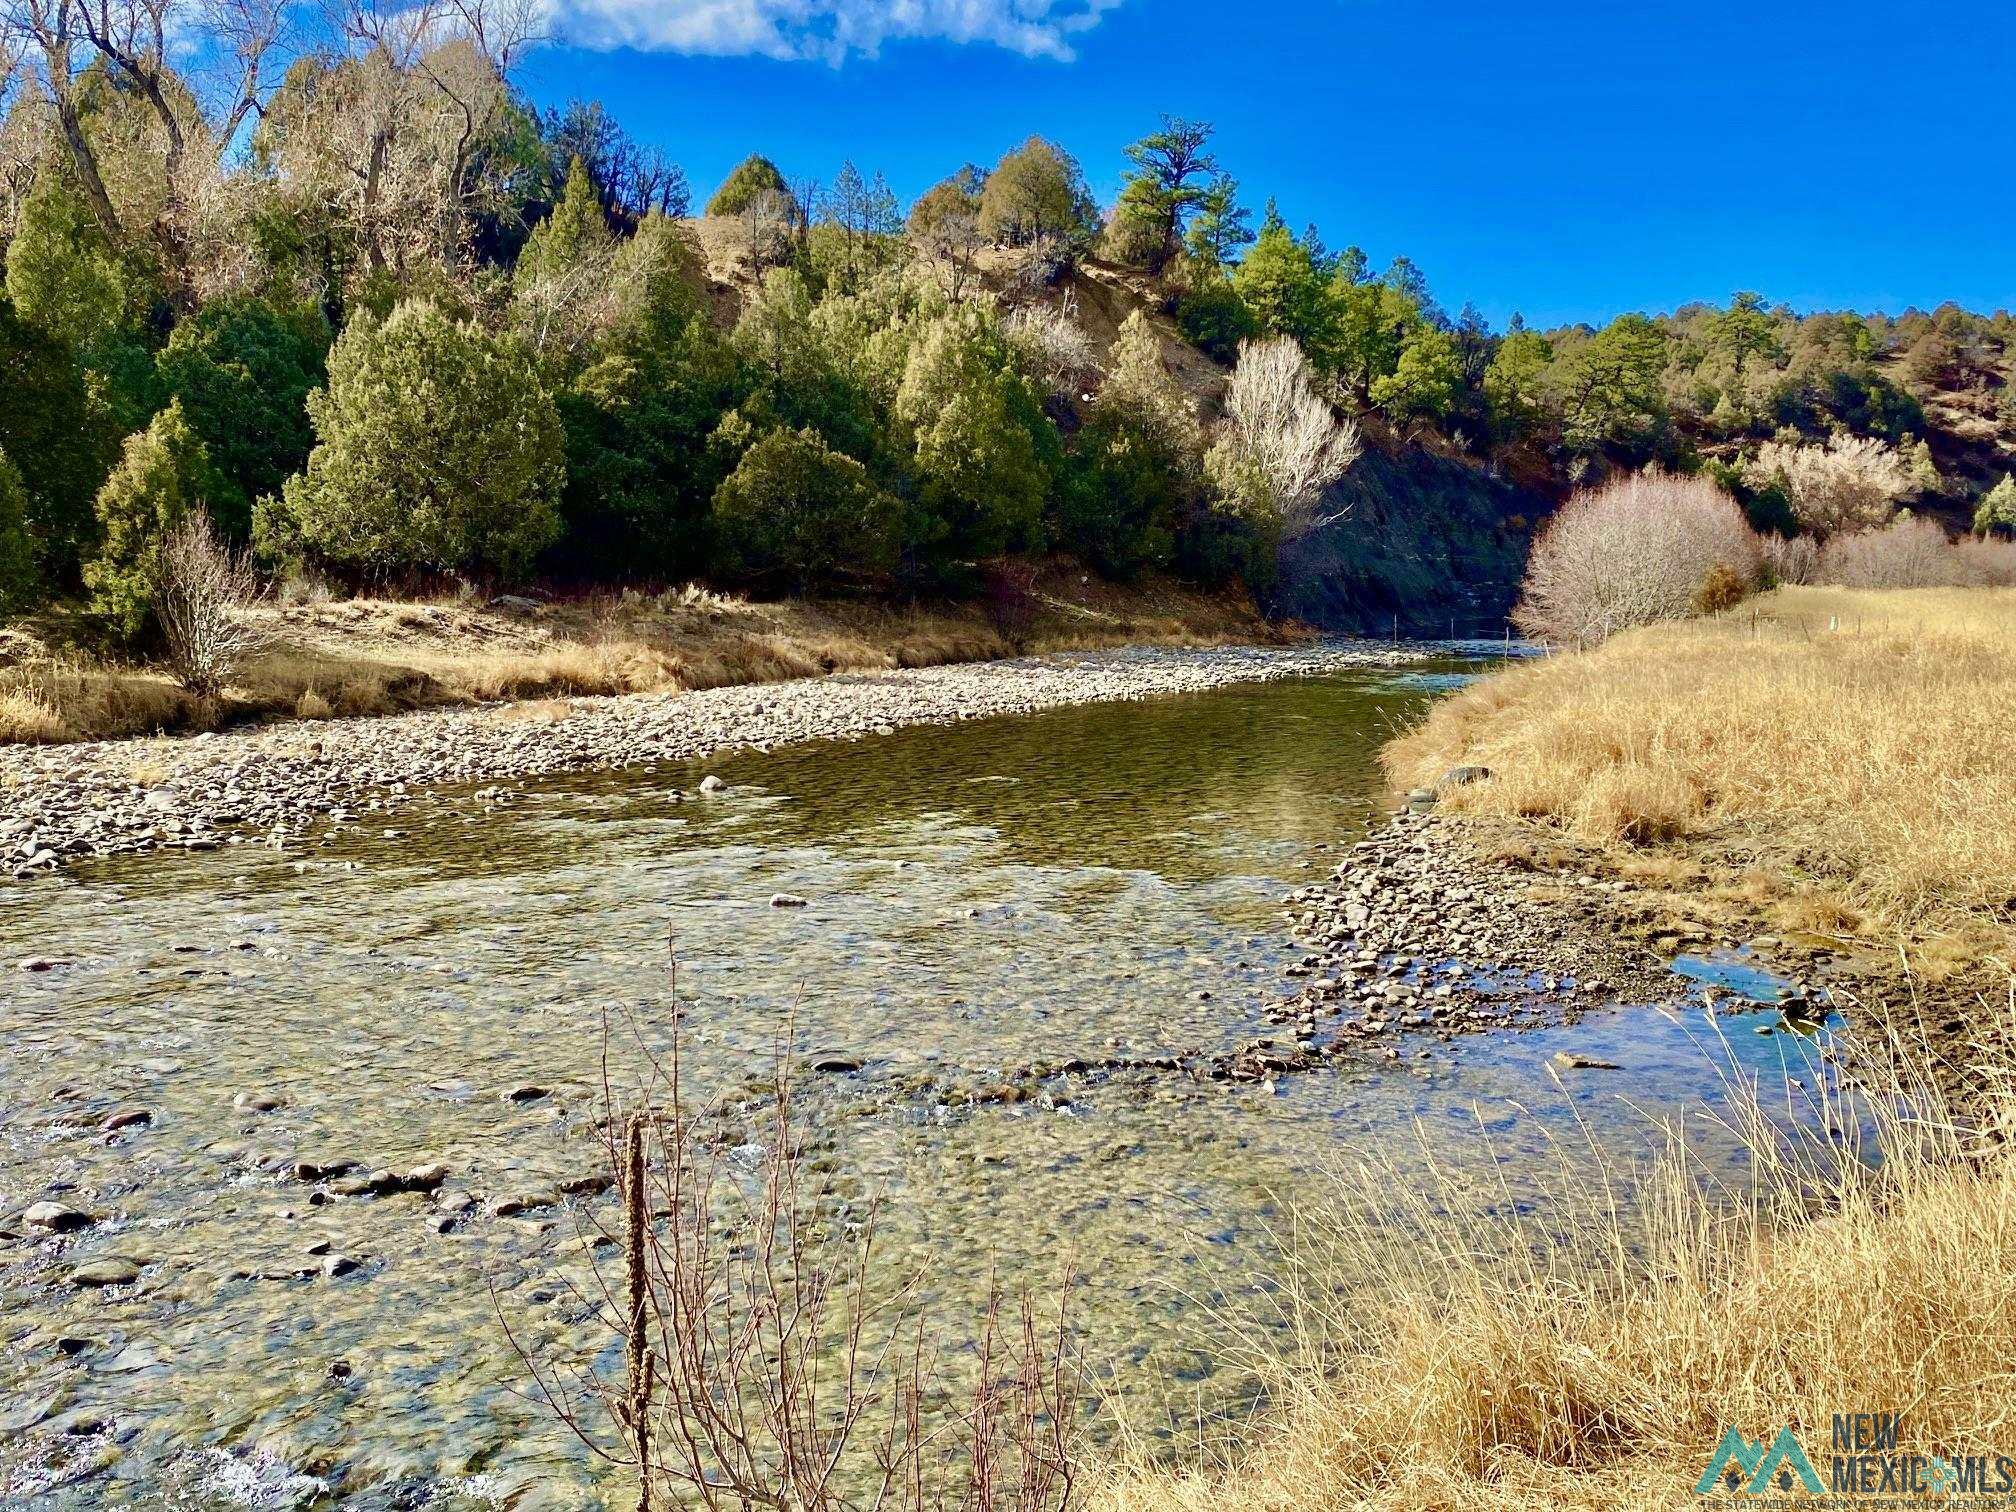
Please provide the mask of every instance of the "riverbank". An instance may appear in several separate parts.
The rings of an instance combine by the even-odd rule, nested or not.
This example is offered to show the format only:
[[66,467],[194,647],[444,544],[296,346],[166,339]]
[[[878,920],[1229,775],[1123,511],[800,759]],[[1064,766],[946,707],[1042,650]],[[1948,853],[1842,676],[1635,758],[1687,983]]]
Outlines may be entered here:
[[[1732,617],[1659,626],[1497,674],[1451,696],[1384,753],[1388,772],[1423,810],[1302,900],[1301,937],[1355,944],[1410,898],[1435,949],[1534,940],[1567,1003],[1582,939],[1658,960],[1739,942],[1792,978],[1780,998],[1787,1018],[1845,1023],[1824,1059],[1840,1073],[1752,1094],[1733,1119],[1749,1151],[1731,1203],[1731,1176],[1675,1131],[1651,1173],[1601,1164],[1601,1180],[1569,1173],[1543,1203],[1480,1210],[1461,1181],[1423,1192],[1384,1178],[1377,1159],[1308,1203],[1304,1261],[1282,1284],[1304,1353],[1269,1373],[1273,1419],[1218,1471],[1132,1470],[1094,1498],[1108,1512],[1327,1506],[1539,1508],[1685,1504],[1731,1428],[1764,1445],[1789,1426],[1827,1482],[1832,1415],[1898,1404],[1905,1454],[1987,1455],[2016,1403],[1988,1345],[2016,1320],[2016,1252],[2003,1216],[2016,1191],[2010,1128],[2016,883],[2008,738],[2016,717],[2016,594],[1795,589],[1771,593]],[[1437,872],[1456,877],[1456,899],[1495,898],[1482,919],[1454,914],[1430,890]],[[1852,1077],[1869,1095],[1846,1117],[1841,1100]]]
[[2016,591],[1796,589],[1768,593],[1726,617],[1660,625],[1619,636],[1594,651],[1530,662],[1455,694],[1387,752],[1387,770],[1402,788],[1434,787],[1454,767],[1485,768],[1491,778],[1442,790],[1444,811],[1527,823],[1538,844],[1555,837],[1629,877],[1795,934],[1888,951],[1904,940],[1912,973],[1935,981],[2016,947],[2016,767],[2009,761],[2016,698]]
[[509,799],[494,784],[518,778],[684,761],[738,748],[768,748],[802,741],[854,739],[911,725],[948,723],[1093,702],[1137,699],[1408,659],[1413,652],[1363,643],[1335,643],[1295,649],[1240,647],[1213,649],[1135,648],[819,677],[673,693],[596,697],[280,725],[193,737],[0,749],[0,783],[9,816],[0,822],[0,858],[18,881],[78,859],[163,849],[206,850],[255,840],[285,850],[318,848],[348,827],[381,825],[420,788],[489,783],[465,796],[479,808]]
[[1152,574],[1127,585],[1110,584],[1063,559],[1035,566],[973,603],[896,604],[864,599],[755,601],[694,586],[654,594],[606,593],[559,600],[513,595],[412,600],[353,599],[254,606],[265,643],[218,700],[186,695],[159,667],[106,665],[69,646],[69,628],[59,615],[0,631],[0,747],[212,730],[244,723],[353,717],[494,702],[681,691],[795,679],[828,672],[885,670],[1134,645],[1305,644],[1308,635],[1262,616],[1242,591],[1206,592]]

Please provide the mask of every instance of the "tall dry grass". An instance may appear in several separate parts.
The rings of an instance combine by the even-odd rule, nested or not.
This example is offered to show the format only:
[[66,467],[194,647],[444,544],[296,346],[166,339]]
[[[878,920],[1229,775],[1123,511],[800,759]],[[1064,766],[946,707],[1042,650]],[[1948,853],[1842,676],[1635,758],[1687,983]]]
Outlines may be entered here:
[[1652,626],[1621,635],[1592,651],[1549,657],[1496,674],[1448,699],[1386,753],[1390,775],[1408,786],[1432,786],[1454,766],[1489,767],[1491,780],[1448,790],[1443,801],[1456,811],[1544,819],[1595,841],[1676,844],[1710,860],[1778,877],[1788,891],[1823,894],[1891,929],[1963,930],[2008,944],[2016,925],[2016,591],[1993,589],[1875,591],[1787,587],[1718,618]]
[[1726,1428],[1767,1440],[1790,1425],[1826,1476],[1833,1413],[1901,1411],[1904,1447],[1920,1452],[2006,1454],[2016,1442],[2016,1380],[2006,1349],[2016,1323],[2016,1157],[2007,1141],[1974,1133],[1926,1086],[1891,1083],[1866,1107],[1874,1128],[1868,1147],[1824,1133],[1830,1120],[1857,1127],[1837,1099],[1817,1093],[1798,1124],[1738,1087],[1729,1122],[1750,1152],[1747,1170],[1697,1156],[1680,1130],[1642,1183],[1615,1166],[1565,1160],[1546,1197],[1530,1207],[1466,1183],[1374,1165],[1343,1175],[1334,1207],[1316,1216],[1303,1263],[1285,1288],[1304,1349],[1271,1372],[1272,1414],[1254,1441],[1205,1468],[1176,1471],[1141,1464],[1115,1475],[1092,1502],[1108,1512],[1273,1512],[1310,1508],[1602,1508],[1694,1505],[1693,1488]]
[[650,596],[632,593],[543,606],[528,616],[461,602],[326,601],[265,609],[265,649],[234,672],[220,699],[186,695],[162,667],[103,664],[74,653],[28,655],[0,668],[0,743],[53,743],[205,728],[234,719],[361,716],[452,704],[682,691],[846,672],[918,667],[1129,644],[1196,645],[1293,638],[1293,633],[1264,623],[1248,600],[1151,581],[1124,587],[1097,582],[1074,568],[1053,564],[1035,577],[1027,613],[1008,626],[985,605],[791,601],[762,604],[693,587]]

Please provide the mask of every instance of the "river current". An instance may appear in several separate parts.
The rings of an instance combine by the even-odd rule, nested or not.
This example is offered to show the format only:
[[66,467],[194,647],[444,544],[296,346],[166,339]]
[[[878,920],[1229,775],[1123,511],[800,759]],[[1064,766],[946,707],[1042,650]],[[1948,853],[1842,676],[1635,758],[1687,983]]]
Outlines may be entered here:
[[[452,790],[285,854],[257,846],[103,862],[0,893],[0,960],[42,953],[74,964],[0,979],[0,1213],[52,1198],[102,1217],[78,1235],[47,1239],[8,1219],[0,1262],[0,1500],[56,1505],[576,1505],[609,1483],[582,1447],[533,1400],[502,1320],[534,1347],[570,1345],[587,1328],[562,1277],[585,1265],[571,1215],[593,1196],[499,1216],[500,1195],[555,1191],[602,1166],[592,1129],[608,1048],[619,1081],[638,1039],[661,1052],[682,1024],[686,1072],[701,1093],[765,1086],[777,1053],[859,1069],[800,1074],[798,1102],[826,1169],[880,1199],[882,1252],[925,1266],[936,1305],[976,1307],[988,1280],[1043,1289],[1075,1270],[1073,1319],[1103,1387],[1095,1415],[1155,1433],[1250,1400],[1250,1374],[1221,1347],[1226,1317],[1268,1317],[1268,1277],[1297,1204],[1321,1201],[1328,1168],[1374,1150],[1404,1165],[1421,1148],[1510,1201],[1556,1161],[1564,1128],[1629,1153],[1649,1148],[1657,1121],[1716,1106],[1724,1085],[1700,1024],[1615,1004],[1568,1028],[1487,1034],[1255,1086],[1169,1082],[972,1107],[958,1093],[1027,1061],[1220,1049],[1260,1032],[1298,954],[1278,916],[1282,892],[1320,877],[1381,812],[1377,747],[1465,670],[1454,661],[1419,670],[1367,670],[721,757],[700,765],[524,782],[501,807]],[[399,1168],[439,1160],[451,1173],[440,1197],[312,1197],[295,1163]],[[115,1256],[144,1266],[138,1285],[80,1289],[72,1268]],[[1623,1072],[1559,1081],[1547,1063],[1564,1046],[1619,1063]],[[1754,1069],[1777,1070],[1783,1037],[1730,1037]],[[145,1110],[148,1119],[107,1134],[109,1116]],[[711,798],[689,796],[708,772],[728,785]]]

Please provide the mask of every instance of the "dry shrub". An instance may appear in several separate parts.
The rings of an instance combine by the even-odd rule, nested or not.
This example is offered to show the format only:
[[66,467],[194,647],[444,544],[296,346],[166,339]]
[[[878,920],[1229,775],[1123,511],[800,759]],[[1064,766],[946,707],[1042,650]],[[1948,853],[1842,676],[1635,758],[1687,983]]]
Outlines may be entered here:
[[1783,487],[1802,526],[1823,536],[1886,523],[1899,502],[1919,487],[1903,457],[1882,441],[1836,433],[1824,447],[1789,439],[1768,441],[1745,467],[1745,481],[1759,489],[1776,484]]
[[1804,534],[1788,538],[1769,533],[1762,540],[1764,563],[1770,578],[1777,584],[1797,586],[1808,585],[1820,580],[1820,548],[1816,538]]
[[[2016,1401],[1999,1341],[2016,1331],[2016,1144],[1965,1132],[1978,1126],[1905,1069],[1854,1105],[1824,1072],[1820,1087],[1772,1095],[1732,1079],[1729,1124],[1749,1152],[1742,1170],[1694,1153],[1683,1127],[1673,1129],[1653,1171],[1620,1167],[1594,1150],[1566,1149],[1538,1198],[1519,1201],[1467,1178],[1377,1161],[1339,1175],[1335,1205],[1307,1219],[1304,1262],[1280,1283],[1303,1352],[1271,1373],[1272,1429],[1225,1471],[1182,1474],[1143,1468],[1118,1477],[1091,1500],[1107,1512],[1272,1512],[1323,1507],[1556,1509],[1692,1505],[1692,1489],[1727,1427],[1767,1438],[1789,1424],[1823,1469],[1831,1415],[1883,1405],[1902,1412],[1907,1451],[1986,1453],[2005,1440]],[[2000,1047],[1986,1056],[2002,1086],[2014,1068]],[[1863,1112],[1874,1122],[1870,1149],[1861,1144],[1854,1131]]]
[[1053,396],[1069,399],[1080,395],[1098,372],[1098,364],[1089,336],[1075,318],[1075,302],[1068,300],[1055,305],[1033,305],[1011,312],[1003,323],[1004,332],[1027,368],[1045,382]]
[[1389,772],[1401,787],[1434,785],[1452,766],[1486,765],[1494,779],[1449,790],[1449,807],[1496,816],[1542,818],[1593,840],[1683,837],[1712,857],[1747,857],[1782,878],[1812,881],[1893,926],[1968,927],[2016,936],[2008,901],[2016,895],[2016,766],[2008,759],[2016,712],[2016,590],[1934,589],[1883,593],[1783,588],[1759,600],[1758,615],[1653,626],[1622,635],[1587,653],[1536,660],[1485,679],[1446,699],[1385,754]]
[[261,592],[248,556],[227,546],[201,511],[191,511],[172,526],[161,542],[159,579],[155,590],[154,610],[165,640],[169,668],[183,689],[200,698],[212,698],[265,640],[265,630],[247,612]]
[[1018,558],[1002,558],[986,565],[983,570],[983,594],[989,618],[997,630],[1010,641],[1019,644],[1026,640],[1035,621],[1036,603],[1034,592],[1036,573],[1033,564]]
[[1654,468],[1576,493],[1548,522],[1534,543],[1515,621],[1527,633],[1546,640],[1581,645],[1593,644],[1623,629],[1686,616],[1695,610],[1695,594],[1718,567],[1743,587],[1757,581],[1763,547],[1734,500],[1705,478],[1676,475]]
[[1985,587],[2016,587],[2016,540],[1964,538],[1955,544],[1954,552],[1958,562],[1960,581],[1970,586]]
[[1691,604],[1695,614],[1715,614],[1734,607],[1751,593],[1754,583],[1739,576],[1725,564],[1717,563],[1708,570],[1695,590]]
[[305,720],[322,720],[332,716],[333,708],[329,701],[312,686],[303,690],[296,702],[295,717]]
[[[809,1131],[794,1114],[786,1032],[777,1052],[774,1101],[752,1130],[735,1103],[695,1104],[683,1085],[678,1040],[662,1063],[638,1035],[635,1059],[647,1068],[645,1086],[627,1103],[609,1090],[602,1126],[621,1220],[607,1226],[584,1218],[588,1252],[606,1245],[622,1259],[575,1295],[607,1325],[615,1348],[563,1360],[519,1350],[548,1406],[602,1458],[627,1467],[641,1480],[638,1505],[843,1512],[872,1506],[894,1512],[1058,1512],[1072,1505],[1080,1472],[1074,1423],[1083,1380],[1064,1311],[1070,1276],[1048,1321],[1031,1297],[1007,1317],[997,1287],[980,1317],[943,1318],[923,1301],[921,1271],[894,1268],[877,1254],[874,1204],[841,1204],[810,1177],[800,1154]],[[758,1145],[753,1171],[735,1156]]]
[[1963,581],[1963,564],[1941,527],[1933,520],[1905,515],[1884,526],[1829,538],[1821,552],[1820,581],[1852,588],[1913,588],[1957,585]]

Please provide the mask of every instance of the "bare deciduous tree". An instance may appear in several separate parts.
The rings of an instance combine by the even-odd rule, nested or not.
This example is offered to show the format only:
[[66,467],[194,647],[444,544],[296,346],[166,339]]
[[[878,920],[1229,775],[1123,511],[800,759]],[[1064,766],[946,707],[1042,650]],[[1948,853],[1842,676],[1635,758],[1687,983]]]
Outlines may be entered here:
[[265,641],[265,633],[248,612],[262,592],[247,555],[227,546],[201,511],[190,511],[170,528],[161,545],[160,574],[153,603],[166,643],[168,664],[183,689],[200,697],[213,697]]
[[1753,586],[1759,574],[1762,546],[1735,501],[1705,478],[1676,475],[1654,468],[1576,494],[1550,520],[1534,543],[1515,621],[1526,633],[1551,641],[1588,646],[1626,628],[1689,616],[1704,582],[1718,566]]
[[1340,416],[1314,389],[1306,357],[1292,338],[1280,337],[1258,342],[1242,342],[1225,401],[1225,417],[1206,463],[1209,474],[1234,509],[1276,527],[1283,541],[1295,539],[1344,516],[1343,508],[1326,513],[1320,507],[1324,492],[1356,461],[1361,449],[1356,424]]
[[[35,57],[34,81],[53,113],[66,155],[88,206],[107,235],[141,234],[150,237],[160,252],[172,294],[186,302],[196,297],[191,266],[199,207],[224,173],[224,160],[241,128],[270,96],[289,15],[281,0],[0,0],[0,32]],[[107,187],[96,144],[86,129],[80,89],[84,73],[100,64],[116,84],[146,104],[160,136],[163,201],[146,226],[131,225]],[[205,37],[199,67],[183,72],[170,62],[182,41],[195,32]]]
[[1791,440],[1766,442],[1745,469],[1745,481],[1758,489],[1775,483],[1783,488],[1803,526],[1822,536],[1880,525],[1888,521],[1900,501],[1917,491],[1918,483],[1902,456],[1878,439],[1836,433],[1824,447]]

